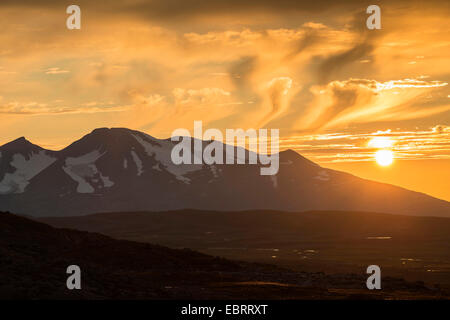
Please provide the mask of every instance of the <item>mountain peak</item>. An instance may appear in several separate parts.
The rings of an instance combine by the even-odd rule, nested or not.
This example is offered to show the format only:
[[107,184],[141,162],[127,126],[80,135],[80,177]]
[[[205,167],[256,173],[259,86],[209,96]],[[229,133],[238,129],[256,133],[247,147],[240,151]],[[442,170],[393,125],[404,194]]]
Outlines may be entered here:
[[319,166],[319,165],[312,161],[306,158],[300,154],[295,151],[291,149],[287,149],[280,152],[280,157],[282,160],[283,161],[293,161],[295,162],[300,161],[307,164],[315,166]]
[[102,128],[97,128],[91,131],[90,135],[111,135],[128,134],[132,134],[139,133],[141,132],[130,129],[121,127],[112,128],[104,127],[100,127]]
[[122,154],[131,150],[139,143],[136,137],[142,137],[147,136],[144,140],[152,140],[155,139],[141,132],[126,128],[115,128],[101,127],[93,130],[88,134],[87,134],[80,139],[74,142],[63,150],[66,156],[74,157],[93,150],[100,150],[103,152],[109,152]]
[[140,136],[144,136],[148,139],[155,140],[160,140],[146,133],[139,131],[126,128],[122,127],[118,127],[112,128],[103,127],[101,128],[97,128],[95,129],[89,134],[86,136],[93,136],[107,139],[112,138],[117,138],[127,136],[135,135]]
[[23,136],[21,137],[20,137],[10,142],[10,144],[32,144]]
[[97,128],[92,131],[91,134],[98,134],[105,133],[110,132],[108,131],[112,129],[105,127],[101,127],[103,128]]
[[22,137],[16,139],[10,142],[5,144],[2,146],[0,146],[1,149],[7,149],[11,151],[18,152],[24,151],[30,149],[37,149],[42,150],[42,148],[36,145],[35,145],[22,136]]

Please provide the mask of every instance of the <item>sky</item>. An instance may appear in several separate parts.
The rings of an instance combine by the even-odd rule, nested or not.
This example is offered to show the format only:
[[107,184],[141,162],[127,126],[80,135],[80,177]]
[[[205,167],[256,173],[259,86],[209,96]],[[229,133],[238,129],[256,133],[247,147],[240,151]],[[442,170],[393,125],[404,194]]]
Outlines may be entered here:
[[[391,183],[450,201],[450,25],[448,19],[450,8],[448,1],[367,1],[215,0],[150,0],[73,1],[81,7],[81,30],[67,30],[66,25],[68,2],[54,0],[1,0],[0,8],[0,145],[22,136],[45,148],[59,150],[98,127],[125,127],[142,131],[159,138],[168,138],[176,128],[192,129],[195,120],[202,120],[205,128],[276,128],[280,130],[280,149],[292,149],[325,167],[346,171],[368,179]],[[381,30],[368,30],[366,7],[375,3],[381,7]],[[375,162],[375,153],[382,149],[390,149],[395,160],[390,166],[382,167]]]

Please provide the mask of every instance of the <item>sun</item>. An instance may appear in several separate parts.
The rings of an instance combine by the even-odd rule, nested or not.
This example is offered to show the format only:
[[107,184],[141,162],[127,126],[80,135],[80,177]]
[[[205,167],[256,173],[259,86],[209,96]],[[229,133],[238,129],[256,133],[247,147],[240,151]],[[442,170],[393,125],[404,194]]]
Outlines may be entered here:
[[377,163],[381,166],[388,166],[392,164],[394,156],[392,151],[388,150],[380,150],[375,153],[375,159]]

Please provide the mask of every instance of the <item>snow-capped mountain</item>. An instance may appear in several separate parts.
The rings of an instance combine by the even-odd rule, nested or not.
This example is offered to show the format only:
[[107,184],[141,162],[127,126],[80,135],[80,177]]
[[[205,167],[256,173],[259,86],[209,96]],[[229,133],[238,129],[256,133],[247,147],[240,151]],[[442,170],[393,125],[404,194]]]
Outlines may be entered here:
[[0,148],[0,177],[2,178],[0,181],[0,194],[23,193],[28,185],[31,179],[54,162],[56,158],[51,151],[47,151],[29,142],[23,137],[22,137],[5,145]]
[[297,211],[312,210],[343,210],[380,212],[415,215],[450,216],[450,203],[426,195],[390,185],[362,179],[346,173],[324,168],[310,161],[291,150],[280,152],[280,171],[274,176],[260,176],[260,165],[237,164],[231,165],[206,165],[202,164],[176,165],[171,161],[171,151],[176,142],[154,138],[142,132],[121,128],[101,128],[94,131],[60,151],[45,150],[21,138],[0,147],[0,210],[37,216],[57,216],[80,215],[99,212],[136,211],[160,211],[186,208],[220,210],[268,209]]

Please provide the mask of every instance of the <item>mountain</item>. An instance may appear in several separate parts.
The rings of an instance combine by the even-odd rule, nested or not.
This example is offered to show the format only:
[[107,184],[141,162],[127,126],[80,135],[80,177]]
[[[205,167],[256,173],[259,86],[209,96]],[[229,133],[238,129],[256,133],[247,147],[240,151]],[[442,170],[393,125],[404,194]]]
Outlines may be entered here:
[[0,147],[0,194],[23,193],[28,185],[30,180],[39,173],[53,163],[56,159],[54,152],[48,151],[27,141],[24,137],[22,137]]
[[[229,165],[176,165],[172,163],[170,153],[176,142],[154,138],[144,133],[123,128],[102,128],[95,130],[61,151],[49,151],[33,145],[22,138],[0,147],[0,209],[34,216],[65,216],[82,215],[99,212],[160,211],[182,209],[186,208],[227,211],[266,209],[289,211],[324,210],[367,211],[413,215],[441,216],[450,217],[450,203],[430,196],[391,185],[362,179],[350,174],[321,167],[291,150],[280,152],[280,170],[275,176],[260,176],[260,165],[239,164]],[[204,140],[203,145],[210,143]]]
[[[366,274],[356,274],[327,275],[315,272],[310,273],[293,271],[269,265],[233,261],[207,255],[190,250],[179,250],[143,243],[113,239],[103,235],[66,229],[58,229],[16,215],[0,212],[0,299],[155,299],[159,300],[176,299],[256,299],[343,299],[347,298],[384,299],[440,299],[448,297],[448,293],[444,290],[417,282],[413,283],[397,278],[383,277],[383,290],[368,291],[365,287]],[[65,285],[69,275],[65,272],[70,265],[78,265],[81,270],[81,290],[68,290]]]

